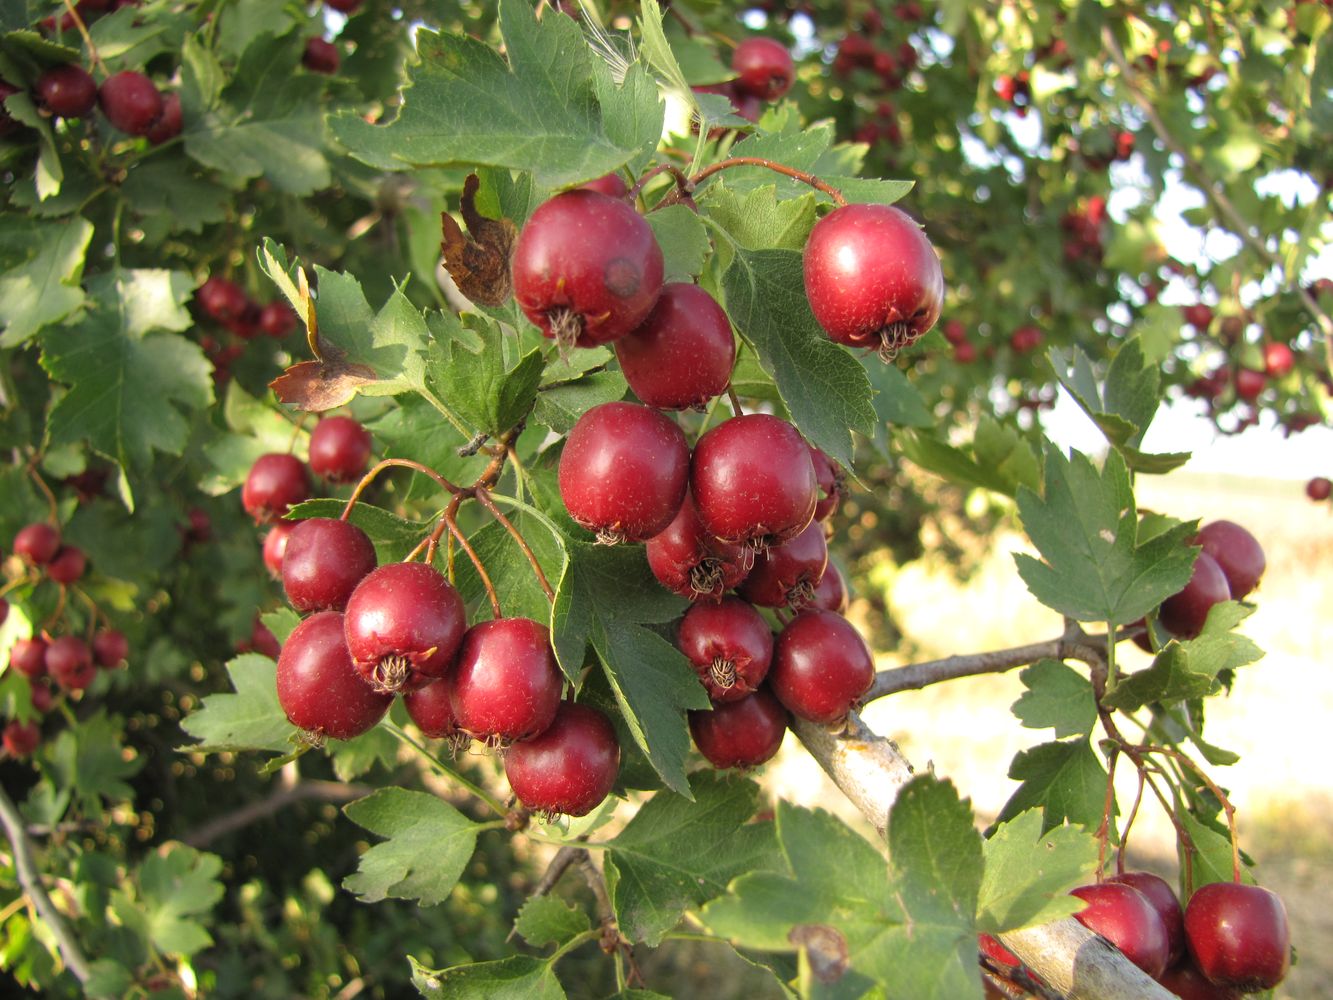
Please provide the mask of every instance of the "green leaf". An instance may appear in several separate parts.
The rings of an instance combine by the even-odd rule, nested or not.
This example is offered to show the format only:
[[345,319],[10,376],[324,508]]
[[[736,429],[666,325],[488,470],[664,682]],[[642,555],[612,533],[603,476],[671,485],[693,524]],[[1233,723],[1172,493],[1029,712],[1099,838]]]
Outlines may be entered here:
[[459,320],[451,316],[442,317],[441,325],[449,331],[448,339],[437,337],[429,352],[426,378],[429,388],[473,429],[497,437],[517,424],[532,407],[543,372],[543,357],[536,348],[510,362],[506,360],[510,345],[494,321],[472,314]]
[[301,620],[300,616],[291,608],[285,606],[260,614],[261,623],[274,635],[279,644],[284,643]]
[[206,696],[201,706],[180,723],[187,734],[203,742],[180,748],[182,752],[208,753],[245,750],[288,751],[294,728],[287,719],[276,695],[276,662],[259,654],[244,654],[229,661],[227,667],[235,693],[220,693]]
[[188,957],[212,944],[213,940],[200,917],[207,915],[222,897],[224,889],[218,878],[222,871],[222,859],[215,855],[201,852],[179,843],[168,843],[144,859],[134,879],[134,890],[122,887],[112,894],[112,908],[119,920],[163,955]]
[[120,189],[128,204],[143,221],[146,232],[152,233],[158,243],[163,242],[170,234],[178,232],[200,233],[205,226],[223,221],[233,196],[230,191],[211,180],[210,176],[179,154],[164,153],[149,160],[136,164]]
[[386,126],[369,126],[358,113],[346,112],[330,119],[334,134],[354,156],[380,169],[400,170],[407,166],[483,165],[530,171],[539,186],[550,188],[586,181],[616,169],[653,149],[661,136],[662,105],[644,72],[631,69],[621,90],[615,89],[571,18],[547,17],[538,22],[530,5],[514,0],[501,0],[500,25],[507,62],[487,43],[461,35],[446,35],[423,29],[416,34],[419,63],[412,68],[399,115]]
[[665,258],[665,282],[688,282],[702,273],[711,249],[707,230],[697,213],[683,205],[671,205],[655,210],[646,216]]
[[1021,577],[1039,601],[1060,613],[1080,621],[1103,621],[1122,626],[1138,619],[1185,586],[1190,578],[1195,551],[1182,544],[1194,531],[1193,523],[1181,524],[1140,543],[1137,512],[1127,469],[1118,453],[1110,452],[1100,472],[1088,457],[1076,451],[1067,460],[1055,447],[1047,448],[1044,499],[1027,487],[1020,488],[1017,500],[1023,526],[1045,561],[1022,554],[1014,555]]
[[376,902],[386,898],[415,899],[423,906],[435,905],[447,898],[473,853],[478,831],[476,824],[434,795],[393,787],[381,789],[345,807],[344,812],[353,822],[389,840],[371,847],[361,858],[357,872],[344,879],[343,886],[366,902]]
[[[507,615],[531,618],[536,621],[550,622],[552,606],[541,587],[530,563],[512,536],[499,523],[490,523],[468,536],[469,540],[496,587]],[[534,508],[498,494],[492,494],[492,499],[507,516],[533,552],[549,583],[561,580],[567,564],[563,537],[556,525]],[[469,606],[480,606],[485,599],[484,587],[469,559],[461,558],[456,561],[456,585]]]
[[[400,561],[430,533],[431,524],[407,520],[381,508],[359,501],[353,508],[348,520],[364,531],[375,546],[378,564]],[[286,517],[294,521],[316,517],[339,519],[346,505],[344,500],[326,499],[307,500],[292,507]]]
[[535,420],[558,434],[567,434],[583,413],[597,405],[622,399],[628,388],[623,375],[617,370],[594,372],[570,382],[545,387],[538,393],[533,415]]
[[1014,703],[1012,711],[1024,727],[1033,729],[1054,728],[1056,739],[1072,736],[1089,736],[1096,723],[1097,715],[1096,699],[1089,680],[1067,664],[1052,659],[1044,659],[1024,669],[1019,676],[1026,689],[1023,695]]
[[[1233,878],[1233,854],[1230,839],[1225,827],[1221,824],[1206,822],[1187,810],[1178,810],[1178,818],[1195,850],[1192,856],[1193,887],[1195,891],[1203,885],[1215,882],[1230,882]],[[1254,885],[1255,879],[1245,862],[1242,851],[1241,882]],[[1185,870],[1185,847],[1178,840],[1177,847],[1181,871]],[[1188,903],[1188,899],[1182,896],[1182,904]]]
[[1103,817],[1107,775],[1104,765],[1086,738],[1071,741],[1046,743],[1018,753],[1012,763],[1007,776],[1022,783],[1003,808],[997,822],[1004,823],[1033,808],[1043,809],[1043,834],[1067,822],[1092,830],[1099,826]]
[[14,347],[22,344],[44,327],[63,319],[84,303],[85,295],[80,285],[86,250],[93,233],[92,224],[80,218],[47,223],[11,215],[0,232],[0,321],[3,325],[0,347]]
[[625,829],[610,844],[605,863],[608,889],[622,930],[632,940],[656,947],[686,911],[722,894],[733,878],[756,869],[780,867],[772,823],[750,823],[758,807],[759,788],[752,782],[702,770],[692,776],[694,803],[666,790],[658,793],[637,812]]
[[[735,242],[750,250],[771,249],[803,250],[816,218],[816,202],[813,192],[801,197],[778,200],[775,186],[771,184],[756,188],[742,195],[732,190],[721,181],[710,186],[703,198],[710,221],[722,227]],[[719,259],[724,269],[730,266],[733,251],[731,242],[723,240],[719,245]]]
[[139,772],[144,762],[142,758],[125,759],[122,752],[123,736],[119,722],[109,718],[103,708],[87,719],[62,729],[44,754],[42,761],[43,771],[49,774],[59,791],[72,793],[90,815],[101,816],[103,799],[114,802],[133,799],[134,794],[126,780]]
[[413,972],[413,984],[426,1000],[565,1000],[566,996],[549,962],[525,956],[517,956],[497,961],[458,966],[441,970],[428,970],[409,956]]
[[425,384],[425,351],[431,335],[423,315],[410,301],[401,289],[396,289],[379,312],[372,316],[359,282],[353,275],[328,271],[316,264],[315,269],[319,291],[316,306],[321,341],[334,345],[344,356],[346,363],[367,366],[380,381],[359,389],[365,395],[394,395],[409,389],[421,389]]
[[331,740],[325,745],[338,780],[346,782],[354,780],[371,770],[377,764],[381,764],[387,769],[393,768],[397,762],[398,740],[385,727],[377,725],[368,731],[349,740]]
[[563,944],[579,934],[588,930],[590,926],[587,915],[583,910],[571,905],[552,895],[543,895],[529,898],[520,909],[514,924],[514,931],[533,947]]
[[1069,889],[1086,882],[1090,872],[1097,870],[1098,842],[1087,830],[1066,826],[1058,826],[1043,833],[1042,813],[1034,809],[1022,813],[1009,822],[1002,823],[984,844],[985,866],[978,909],[978,930],[993,934],[1035,926],[1069,916],[1082,905],[1068,894]]
[[796,427],[812,442],[845,467],[852,466],[849,428],[871,436],[876,420],[870,383],[864,369],[847,351],[830,341],[815,321],[805,296],[801,254],[789,250],[738,251],[724,278],[725,305],[739,332],[758,354],[763,369],[773,378]]
[[912,430],[899,430],[894,435],[894,443],[904,456],[924,469],[961,484],[985,489],[1012,497],[1022,485],[1036,490],[1041,484],[1040,466],[1031,442],[1014,427],[1001,424],[992,417],[984,415],[978,418],[977,427],[969,447],[955,446],[936,436]]

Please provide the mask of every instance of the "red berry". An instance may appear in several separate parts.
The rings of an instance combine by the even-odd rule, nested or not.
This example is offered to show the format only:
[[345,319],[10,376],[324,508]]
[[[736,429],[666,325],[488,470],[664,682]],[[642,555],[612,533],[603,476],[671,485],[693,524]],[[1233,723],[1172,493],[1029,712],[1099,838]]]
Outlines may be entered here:
[[1015,353],[1022,354],[1028,353],[1040,346],[1043,340],[1043,334],[1039,328],[1028,323],[1015,329],[1010,338],[1010,346]]
[[514,793],[527,809],[550,816],[560,814],[576,817],[586,815],[602,802],[613,786],[619,769],[620,751],[614,728],[604,714],[587,706],[566,702],[561,704],[553,722],[543,733],[530,740],[512,744],[505,752],[505,772]]
[[942,332],[947,341],[956,346],[966,342],[966,329],[964,325],[961,321],[954,319],[947,320],[942,328]]
[[737,700],[714,705],[711,711],[696,710],[688,713],[689,728],[694,742],[702,755],[717,769],[757,767],[772,758],[780,747],[787,727],[787,713],[779,702],[767,691],[761,689]]
[[187,514],[188,522],[187,534],[190,540],[197,542],[207,542],[211,537],[211,518],[207,511],[196,507],[190,509]]
[[1155,979],[1166,970],[1170,943],[1166,928],[1156,910],[1140,892],[1132,886],[1117,882],[1104,882],[1072,889],[1070,893],[1088,903],[1087,907],[1074,915],[1076,920],[1106,939],[1142,970]]
[[834,563],[830,561],[827,565],[824,573],[815,589],[814,596],[811,602],[812,607],[840,614],[844,614],[848,606],[848,593],[844,578]]
[[115,669],[124,664],[129,654],[129,642],[122,632],[112,629],[101,629],[94,634],[92,645],[93,654],[98,666],[109,669]]
[[453,739],[459,732],[450,701],[450,679],[446,677],[432,682],[418,689],[404,694],[403,703],[408,715],[426,737],[436,739]]
[[82,550],[72,545],[63,545],[46,567],[46,573],[51,580],[62,585],[72,584],[82,577],[86,568],[86,558]]
[[478,738],[503,745],[538,735],[551,724],[560,705],[563,679],[551,648],[549,630],[543,625],[527,618],[509,618],[477,623],[465,634],[455,667],[449,678],[452,710],[459,728]]
[[855,204],[835,209],[814,225],[804,252],[804,284],[814,316],[833,341],[846,345],[878,349],[886,358],[909,346],[933,327],[939,316],[945,291],[940,259],[920,226],[904,212],[889,205]]
[[0,598],[0,626],[2,626],[7,619],[9,613],[10,607],[7,600]]
[[753,569],[739,588],[740,595],[753,604],[771,608],[787,607],[798,610],[813,602],[816,587],[827,567],[828,553],[822,524],[813,520],[808,527],[795,537],[756,554]]
[[371,434],[357,421],[347,416],[333,416],[322,419],[312,431],[309,444],[309,467],[316,475],[335,483],[354,482],[364,474],[368,466],[372,448]]
[[1231,596],[1226,576],[1216,561],[1206,552],[1200,552],[1195,563],[1190,581],[1181,591],[1165,600],[1160,608],[1159,619],[1163,627],[1173,635],[1183,638],[1194,638],[1202,631],[1209,611],[1215,604],[1228,600]]
[[775,40],[763,37],[744,39],[732,53],[731,66],[737,76],[734,82],[738,91],[761,100],[773,101],[781,97],[790,89],[794,76],[794,64],[790,53],[787,48]]
[[772,691],[788,710],[801,718],[818,723],[831,723],[841,720],[873,683],[874,665],[869,649],[856,629],[842,617],[831,612],[815,609],[800,613],[784,628],[778,639],[769,681]]
[[35,522],[27,525],[16,533],[12,546],[14,553],[33,565],[45,565],[55,556],[61,545],[61,535],[57,528],[44,522]]
[[35,87],[38,103],[55,115],[64,118],[83,118],[91,112],[97,102],[97,86],[92,76],[81,66],[72,63],[51,68],[40,76]]
[[306,467],[300,460],[287,453],[268,453],[257,459],[248,474],[242,490],[243,507],[257,523],[272,521],[285,515],[291,506],[307,500],[310,495],[310,483]]
[[277,692],[281,706],[292,724],[309,732],[337,739],[350,739],[372,729],[385,714],[393,699],[393,694],[377,692],[364,682],[354,668],[344,636],[343,615],[333,611],[323,611],[305,619],[294,629],[282,649],[277,662]]
[[1263,347],[1264,371],[1271,377],[1279,378],[1289,373],[1294,365],[1294,356],[1290,348],[1286,344],[1275,342],[1270,342]]
[[844,479],[840,468],[820,448],[810,445],[810,453],[816,476],[819,493],[814,515],[815,521],[825,521],[836,511],[845,493]]
[[987,934],[978,934],[978,947],[980,952],[1002,971],[1010,971],[1018,969],[1022,966],[1021,960],[995,938]]
[[350,15],[356,11],[361,7],[363,0],[326,0],[327,6],[334,10],[344,14]]
[[1333,493],[1333,482],[1325,477],[1313,477],[1306,485],[1306,494],[1312,500],[1318,502],[1328,500]]
[[683,432],[669,417],[647,407],[625,402],[611,402],[594,407],[581,416],[569,434],[559,462],[559,489],[567,510],[576,522],[597,534],[602,541],[644,541],[666,529],[678,513],[686,491],[691,457]]
[[47,670],[60,686],[68,690],[82,690],[91,684],[96,675],[96,670],[89,647],[83,640],[73,636],[63,636],[54,640],[47,646],[45,660]]
[[239,286],[227,279],[219,276],[211,276],[196,290],[195,297],[200,309],[209,317],[220,322],[230,321],[241,315],[248,305],[248,299],[245,293]]
[[10,649],[9,658],[11,667],[31,680],[46,676],[47,670],[45,658],[48,644],[40,637],[16,639]]
[[1249,400],[1254,400],[1262,393],[1267,384],[1267,376],[1264,372],[1242,367],[1235,373],[1235,383],[1237,395],[1242,399]]
[[103,81],[98,92],[98,101],[108,120],[118,129],[131,135],[145,135],[161,115],[163,106],[161,95],[150,79],[138,72],[126,70],[115,74]]
[[1226,882],[1204,885],[1189,899],[1184,918],[1188,948],[1199,970],[1213,984],[1238,990],[1245,993],[1274,988],[1285,976],[1290,962],[1290,934],[1286,911],[1281,899],[1275,893],[1258,886]]
[[1242,526],[1228,520],[1219,520],[1203,526],[1194,541],[1204,552],[1213,557],[1227,580],[1232,599],[1240,600],[1253,591],[1258,584],[1266,567],[1266,558],[1262,547],[1252,534]]
[[708,401],[726,391],[735,358],[735,344],[727,314],[708,292],[690,283],[665,283],[659,299],[644,323],[614,345],[626,382],[642,402],[653,407],[675,410],[705,407]]
[[1229,988],[1217,986],[1211,983],[1188,961],[1170,969],[1160,978],[1159,983],[1180,1000],[1241,1000],[1241,994]]
[[754,692],[765,678],[771,666],[774,642],[769,626],[753,606],[735,597],[727,597],[717,604],[696,604],[687,611],[679,626],[677,644],[688,659],[715,703],[736,701]]
[[548,337],[553,337],[563,346],[590,347],[608,343],[630,332],[646,319],[661,292],[665,261],[650,226],[627,202],[593,191],[576,189],[559,194],[542,204],[526,222],[517,240],[512,260],[514,297],[528,318]]
[[281,579],[285,554],[288,540],[299,522],[281,520],[274,523],[265,536],[262,547],[263,560],[271,575],[276,579]]
[[15,757],[26,757],[32,754],[40,744],[41,734],[38,725],[34,722],[21,723],[16,720],[10,722],[5,726],[2,739],[4,748],[9,754]]
[[163,100],[161,114],[145,134],[151,145],[160,145],[178,136],[183,129],[182,107],[179,95],[171,92]]
[[1201,332],[1206,331],[1213,321],[1214,313],[1210,307],[1201,303],[1195,303],[1182,308],[1182,312],[1187,323],[1194,327]]
[[364,531],[347,521],[325,518],[312,518],[297,523],[287,540],[281,562],[281,579],[289,602],[299,612],[344,609],[351,594],[361,580],[375,568],[377,562],[374,547]]
[[51,687],[46,681],[29,681],[30,687],[30,698],[33,708],[38,712],[44,714],[50,711],[54,703],[55,697]]
[[976,350],[974,345],[969,342],[957,344],[954,350],[953,355],[955,361],[960,364],[970,364],[976,360]]
[[666,529],[648,540],[646,550],[649,565],[657,580],[670,591],[690,600],[720,600],[725,591],[739,585],[753,566],[753,550],[745,546],[728,544],[708,535],[699,519],[693,500],[688,492],[678,512]]
[[691,462],[691,490],[701,522],[711,535],[736,544],[754,540],[761,544],[777,544],[803,531],[813,518],[818,496],[818,485],[808,446],[791,424],[769,414],[750,414],[731,418],[704,434],[696,444]]
[[338,71],[340,64],[340,54],[334,43],[319,37],[312,37],[307,40],[302,57],[302,64],[312,72],[330,75]]
[[623,177],[618,173],[614,171],[578,186],[582,189],[597,192],[612,198],[623,198],[627,195],[629,190]]
[[347,603],[345,627],[348,647],[357,669],[369,684],[385,692],[418,687],[444,674],[457,653],[466,628],[465,605],[455,589],[434,567],[421,563],[393,563],[376,568],[359,583]]
[[274,301],[263,306],[260,312],[259,324],[262,331],[269,336],[278,339],[283,338],[295,328],[297,321],[296,313],[286,303],[279,301]]
[[1167,934],[1168,946],[1167,966],[1173,965],[1183,954],[1185,949],[1185,937],[1182,908],[1173,888],[1164,879],[1149,872],[1127,872],[1107,880],[1108,882],[1129,885],[1138,891],[1156,912]]
[[252,630],[248,646],[255,652],[276,660],[281,653],[281,645],[273,634],[256,614],[252,624]]

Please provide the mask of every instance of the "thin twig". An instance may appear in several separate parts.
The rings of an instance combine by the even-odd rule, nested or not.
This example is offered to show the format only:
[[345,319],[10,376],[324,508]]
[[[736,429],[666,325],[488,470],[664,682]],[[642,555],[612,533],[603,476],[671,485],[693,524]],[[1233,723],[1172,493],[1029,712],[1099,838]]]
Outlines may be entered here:
[[548,600],[553,603],[555,598],[554,592],[540,564],[528,543],[508,518],[496,505],[487,490],[478,486],[474,491],[475,498],[506,530],[516,542],[528,560],[541,587]]
[[408,468],[428,476],[449,493],[456,495],[460,493],[462,489],[429,467],[421,463],[406,459],[396,458],[386,458],[375,464],[360,480],[346,503],[340,519],[345,520],[349,518],[351,511],[362,494],[380,473],[388,468],[395,467]]
[[222,837],[265,819],[298,802],[312,799],[336,803],[349,802],[369,795],[374,790],[371,786],[324,780],[308,780],[281,786],[267,796],[232,812],[219,817],[182,836],[181,841],[193,847],[201,848]]
[[739,398],[732,385],[729,383],[726,391],[729,402],[733,411],[733,416],[739,417],[743,415]]
[[765,158],[740,156],[728,158],[713,164],[701,170],[690,179],[690,184],[695,187],[710,176],[728,168],[739,166],[756,166],[765,168],[799,181],[830,196],[837,206],[844,207],[847,203],[841,191],[823,181],[814,175]]
[[673,164],[663,163],[645,172],[627,193],[626,197],[630,199],[637,199],[647,182],[663,173],[669,173],[675,179],[678,190],[687,196],[693,192],[693,185],[685,172]]
[[602,873],[585,850],[580,858],[576,859],[584,879],[593,895],[601,929],[599,942],[603,951],[609,954],[623,947],[628,948],[628,943],[620,933],[605,881]]
[[78,5],[71,0],[63,0],[69,16],[72,20],[88,49],[91,62],[106,76],[110,75],[93,42],[86,25],[78,9]]

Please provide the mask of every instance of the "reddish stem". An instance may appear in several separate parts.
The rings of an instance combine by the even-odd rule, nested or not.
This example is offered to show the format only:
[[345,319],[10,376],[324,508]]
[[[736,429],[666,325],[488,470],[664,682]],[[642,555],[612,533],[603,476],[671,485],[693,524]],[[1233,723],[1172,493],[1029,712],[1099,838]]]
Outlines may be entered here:
[[406,459],[396,458],[385,458],[375,465],[361,478],[347,502],[340,519],[345,521],[349,518],[351,511],[362,494],[380,473],[388,468],[395,467],[409,468],[428,476],[449,493],[456,495],[462,492],[462,488],[458,487],[434,470],[421,463]]
[[554,602],[555,595],[540,564],[531,548],[522,535],[494,502],[490,495],[484,487],[477,487],[474,491],[475,498],[508,532],[527,558],[544,593],[550,602]]
[[690,179],[691,186],[696,186],[708,177],[725,169],[738,166],[758,166],[795,179],[830,196],[838,207],[844,207],[847,203],[841,191],[821,180],[815,175],[764,158],[743,156],[729,158],[704,168]]

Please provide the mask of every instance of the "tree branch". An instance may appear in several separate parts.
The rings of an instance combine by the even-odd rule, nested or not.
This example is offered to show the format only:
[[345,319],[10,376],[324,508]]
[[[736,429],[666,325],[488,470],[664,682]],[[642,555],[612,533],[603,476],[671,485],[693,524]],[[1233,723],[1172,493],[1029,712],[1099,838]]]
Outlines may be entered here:
[[342,803],[367,796],[373,789],[365,785],[322,780],[308,780],[283,785],[265,797],[207,823],[181,837],[181,842],[199,849],[219,838],[269,817],[294,803],[310,799]]
[[91,976],[89,965],[78,943],[42,885],[41,877],[33,859],[33,850],[21,816],[5,790],[0,786],[0,823],[4,828],[14,854],[14,864],[18,880],[25,893],[30,897],[39,915],[54,937],[65,965],[81,983],[86,983]]

